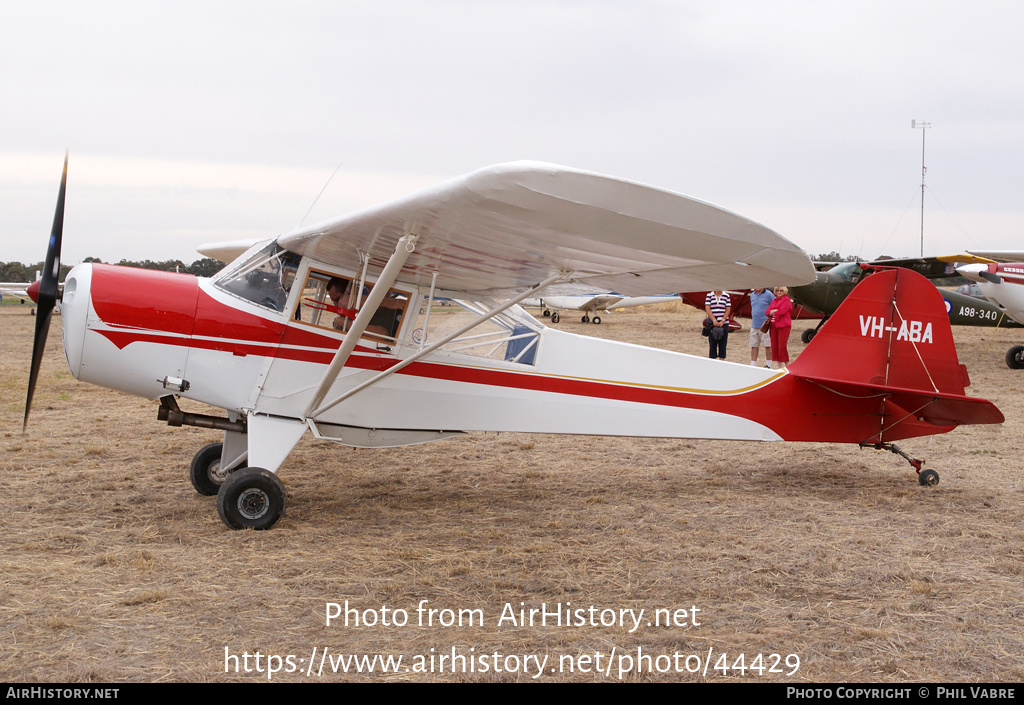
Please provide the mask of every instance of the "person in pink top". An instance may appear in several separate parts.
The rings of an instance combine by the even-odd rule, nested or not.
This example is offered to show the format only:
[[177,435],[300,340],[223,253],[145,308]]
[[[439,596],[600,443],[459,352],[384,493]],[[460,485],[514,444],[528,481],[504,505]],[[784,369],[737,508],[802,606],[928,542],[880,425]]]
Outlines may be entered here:
[[791,313],[793,306],[786,287],[775,287],[774,292],[775,298],[768,307],[767,314],[770,324],[771,353],[772,367],[785,368],[789,363],[788,341],[792,326]]

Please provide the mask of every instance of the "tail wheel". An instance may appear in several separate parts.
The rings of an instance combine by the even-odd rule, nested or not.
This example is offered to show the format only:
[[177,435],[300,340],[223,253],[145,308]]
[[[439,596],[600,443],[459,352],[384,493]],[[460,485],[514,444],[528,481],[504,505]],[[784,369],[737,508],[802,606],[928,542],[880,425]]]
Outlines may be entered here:
[[221,459],[223,443],[217,442],[206,445],[197,452],[193,458],[190,466],[189,475],[190,480],[197,493],[204,496],[216,496],[220,487],[228,475],[228,472],[221,472]]
[[927,469],[920,472],[918,477],[919,483],[923,486],[934,486],[939,484],[939,475],[935,470]]
[[250,467],[238,470],[230,474],[221,486],[217,494],[217,509],[222,520],[230,529],[246,529],[263,530],[271,528],[284,513],[286,492],[279,478],[273,473],[261,468]]
[[1010,369],[1020,369],[1024,368],[1024,346],[1014,346],[1009,349],[1006,355],[1006,363]]

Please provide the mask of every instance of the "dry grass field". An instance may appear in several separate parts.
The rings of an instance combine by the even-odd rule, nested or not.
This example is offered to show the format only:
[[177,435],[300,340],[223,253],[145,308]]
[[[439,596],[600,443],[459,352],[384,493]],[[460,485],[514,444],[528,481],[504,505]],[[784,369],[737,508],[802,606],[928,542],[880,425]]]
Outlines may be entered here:
[[[531,680],[538,668],[526,656],[548,659],[539,681],[1024,681],[1024,479],[1020,471],[1024,374],[1007,369],[1002,357],[1021,332],[956,328],[959,353],[973,377],[969,393],[994,400],[1008,419],[1002,426],[973,427],[901,444],[941,473],[941,485],[923,489],[908,464],[891,454],[833,445],[476,434],[427,445],[380,451],[349,449],[305,438],[280,470],[290,502],[283,520],[270,532],[230,532],[218,519],[214,499],[196,495],[186,475],[192,454],[220,434],[195,428],[173,429],[156,420],[157,404],[75,382],[65,366],[56,317],[27,434],[20,432],[33,320],[23,306],[2,306],[0,380],[3,437],[0,449],[0,681],[259,681],[268,676],[243,667],[281,666],[273,681]],[[606,316],[599,327],[565,314],[560,329],[704,354],[696,311],[636,308]],[[641,627],[498,624],[505,604],[622,610],[646,610]],[[403,669],[418,656],[434,672],[305,675],[326,648],[328,655],[403,655]],[[345,603],[360,610],[406,610],[408,625],[326,626],[326,603]],[[419,626],[416,609],[423,599],[433,610],[479,610],[484,624]],[[657,609],[688,610],[683,626],[647,625]],[[452,653],[477,658],[478,672],[451,672]],[[747,359],[745,332],[731,341],[730,360]],[[747,666],[764,654],[754,671],[733,670],[741,653]],[[692,654],[704,660],[711,653],[710,668],[694,673]],[[795,675],[783,660],[791,653],[800,658]],[[639,652],[652,658],[628,667]]]

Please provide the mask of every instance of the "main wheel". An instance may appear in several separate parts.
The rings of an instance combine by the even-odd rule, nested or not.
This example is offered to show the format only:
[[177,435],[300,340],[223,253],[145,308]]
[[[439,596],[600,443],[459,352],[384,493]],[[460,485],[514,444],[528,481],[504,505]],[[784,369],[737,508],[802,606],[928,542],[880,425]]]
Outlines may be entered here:
[[935,471],[931,469],[927,469],[920,472],[918,476],[919,482],[922,486],[934,486],[939,484],[939,474]]
[[204,496],[212,496],[217,494],[221,485],[227,477],[228,472],[222,472],[220,464],[223,446],[222,442],[217,442],[206,445],[195,454],[191,462],[189,473],[190,480],[197,493]]
[[1020,369],[1024,368],[1024,346],[1014,346],[1009,349],[1006,355],[1006,363],[1010,369]]
[[286,492],[279,478],[273,473],[261,468],[249,467],[232,472],[220,487],[217,496],[218,515],[229,528],[263,530],[271,528],[284,513]]
[[801,339],[804,344],[809,344],[814,337],[816,333],[814,329],[805,329],[801,335]]
[[600,324],[602,319],[598,316],[594,316],[592,320],[593,324]]
[[560,319],[560,315],[557,311],[551,313],[550,319],[552,323],[558,323]]
[[588,315],[584,314],[581,319],[582,324],[583,323],[587,323],[591,320],[590,319]]
[[548,309],[544,309],[543,314],[544,317],[550,317],[551,315],[551,311]]

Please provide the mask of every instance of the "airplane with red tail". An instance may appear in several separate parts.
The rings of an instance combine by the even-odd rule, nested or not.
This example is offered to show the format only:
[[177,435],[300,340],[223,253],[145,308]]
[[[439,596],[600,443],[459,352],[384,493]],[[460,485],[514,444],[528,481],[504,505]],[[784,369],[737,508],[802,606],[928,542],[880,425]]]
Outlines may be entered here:
[[[270,529],[285,512],[285,489],[275,473],[305,433],[345,445],[374,448],[422,443],[478,430],[626,436],[852,443],[898,452],[914,465],[922,484],[937,484],[938,475],[895,447],[892,441],[950,431],[961,424],[1000,423],[1004,417],[989,401],[966,396],[967,370],[959,363],[944,308],[935,288],[913,271],[882,272],[865,280],[788,370],[769,370],[568,333],[545,326],[517,305],[557,284],[576,284],[630,295],[809,282],[815,273],[806,253],[773,231],[721,208],[649,186],[548,164],[520,162],[489,167],[390,202],[255,244],[212,279],[98,264],[77,265],[57,289],[67,171],[66,160],[43,278],[36,293],[39,309],[25,416],[27,424],[50,314],[60,298],[65,355],[75,378],[158,401],[158,417],[173,426],[190,425],[223,430],[223,440],[198,450],[188,474],[201,495],[216,495],[218,513],[229,528]],[[188,413],[177,403],[184,398],[224,409],[223,415]]]

